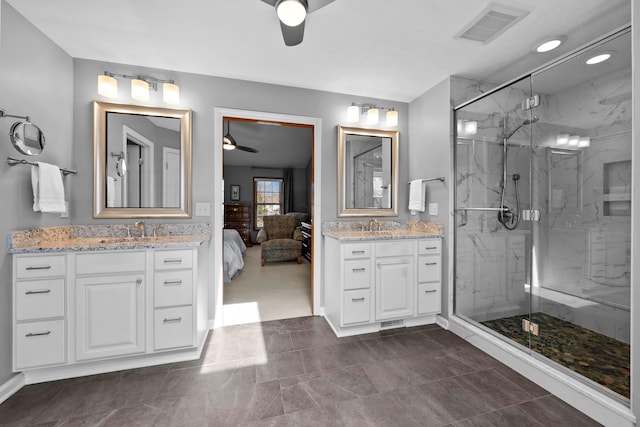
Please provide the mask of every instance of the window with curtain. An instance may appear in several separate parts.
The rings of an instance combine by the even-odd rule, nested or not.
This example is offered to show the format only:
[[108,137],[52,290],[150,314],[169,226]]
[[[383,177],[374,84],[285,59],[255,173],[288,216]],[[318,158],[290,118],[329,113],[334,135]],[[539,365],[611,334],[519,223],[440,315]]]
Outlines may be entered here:
[[282,179],[276,178],[254,178],[254,227],[257,231],[263,227],[263,216],[278,215],[283,213],[284,183]]

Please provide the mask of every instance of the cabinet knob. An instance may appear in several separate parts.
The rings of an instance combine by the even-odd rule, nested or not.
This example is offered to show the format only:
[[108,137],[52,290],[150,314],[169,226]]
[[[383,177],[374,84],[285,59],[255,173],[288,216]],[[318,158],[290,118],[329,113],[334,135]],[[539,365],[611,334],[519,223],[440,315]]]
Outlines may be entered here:
[[139,277],[136,281],[136,284],[139,285],[142,283],[142,279],[140,278]]

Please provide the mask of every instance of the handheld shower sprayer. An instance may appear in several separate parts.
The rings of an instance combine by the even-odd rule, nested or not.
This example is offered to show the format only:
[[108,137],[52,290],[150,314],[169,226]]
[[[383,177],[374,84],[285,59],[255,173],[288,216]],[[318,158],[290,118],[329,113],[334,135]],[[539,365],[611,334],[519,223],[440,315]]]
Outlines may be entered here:
[[523,127],[534,123],[538,121],[538,117],[534,116],[525,120],[510,132],[507,132],[507,117],[504,118],[503,124],[504,128],[503,147],[503,176],[501,192],[501,202],[500,209],[498,213],[498,221],[508,230],[513,230],[518,227],[520,220],[520,206],[518,190],[518,182],[521,176],[517,173],[513,174],[512,178],[515,188],[516,210],[505,206],[505,196],[507,181],[507,154],[508,140],[519,130]]

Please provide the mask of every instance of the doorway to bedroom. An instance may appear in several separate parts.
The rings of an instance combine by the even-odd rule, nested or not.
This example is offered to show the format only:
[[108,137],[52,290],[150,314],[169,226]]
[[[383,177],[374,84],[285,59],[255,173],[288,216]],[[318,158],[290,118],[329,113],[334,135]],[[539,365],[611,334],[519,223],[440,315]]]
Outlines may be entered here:
[[222,117],[223,199],[224,204],[222,309],[223,325],[241,324],[313,315],[313,270],[312,243],[314,143],[314,125],[280,120],[259,120],[233,115]]

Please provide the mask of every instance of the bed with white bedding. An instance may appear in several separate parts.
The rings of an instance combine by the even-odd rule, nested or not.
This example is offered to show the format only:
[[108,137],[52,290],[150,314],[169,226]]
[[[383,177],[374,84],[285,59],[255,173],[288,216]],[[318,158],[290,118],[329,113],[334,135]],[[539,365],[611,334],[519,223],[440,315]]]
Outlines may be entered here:
[[223,280],[227,282],[231,281],[235,276],[244,266],[244,260],[243,258],[246,250],[246,246],[236,229],[224,229],[223,240],[224,244],[223,251],[224,260],[223,265],[224,276]]

